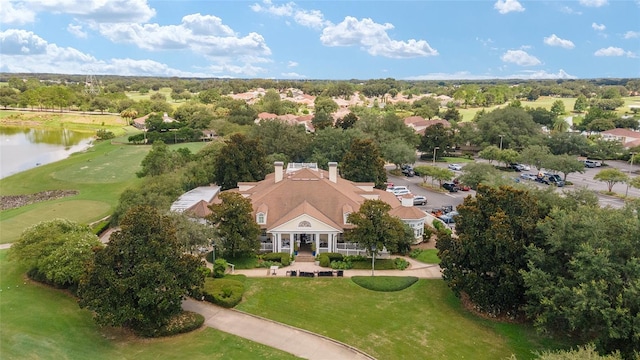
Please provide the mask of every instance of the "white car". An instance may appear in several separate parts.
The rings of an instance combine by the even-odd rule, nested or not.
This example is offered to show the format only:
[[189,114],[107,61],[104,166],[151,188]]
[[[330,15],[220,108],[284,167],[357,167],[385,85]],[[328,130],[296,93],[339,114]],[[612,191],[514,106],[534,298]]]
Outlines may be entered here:
[[449,169],[457,171],[461,171],[462,167],[460,164],[458,164],[452,163],[454,164],[449,164],[448,167]]
[[529,166],[525,164],[517,164],[521,167],[521,171],[529,171],[531,170],[530,166]]
[[393,193],[396,197],[400,197],[407,194],[411,194],[411,192],[407,189],[396,189],[398,190],[394,190]]

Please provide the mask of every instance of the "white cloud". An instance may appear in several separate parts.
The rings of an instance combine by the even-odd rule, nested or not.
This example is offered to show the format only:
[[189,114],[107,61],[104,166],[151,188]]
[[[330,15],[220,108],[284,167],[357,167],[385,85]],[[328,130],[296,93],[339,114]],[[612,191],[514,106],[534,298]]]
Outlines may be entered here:
[[501,79],[575,79],[576,77],[565,72],[565,71],[561,69],[556,73],[549,73],[545,71],[525,71],[521,73],[514,74],[503,76],[499,76],[488,74],[480,75],[471,73],[467,71],[464,71],[452,73],[431,73],[424,75],[413,76],[405,78],[405,80],[478,80]]
[[494,8],[499,11],[500,14],[506,14],[510,12],[521,12],[525,11],[525,8],[516,0],[497,0],[495,4],[494,3]]
[[[40,12],[50,12],[58,14],[62,13],[72,15],[77,19],[92,22],[110,23],[129,22],[145,22],[155,16],[156,12],[149,5],[146,0],[36,0],[38,1],[28,0],[12,1],[2,0],[10,9],[12,3],[16,6],[12,9],[27,9],[34,14]],[[30,22],[34,21],[36,17],[32,16]],[[3,5],[2,13],[6,12]]]
[[[84,73],[105,74],[128,76],[162,76],[191,77],[211,77],[214,72],[220,77],[228,77],[229,73],[247,76],[255,76],[260,73],[265,73],[264,69],[247,62],[238,66],[238,60],[227,62],[223,60],[202,71],[192,72],[172,68],[165,64],[149,59],[138,60],[127,58],[115,58],[107,61],[99,60],[91,55],[69,47],[60,47],[55,44],[51,44],[39,36],[29,31],[11,29],[0,33],[0,44],[2,44],[2,63],[0,63],[0,72],[23,73],[49,73],[72,74]],[[256,59],[247,58],[252,61]]]
[[625,56],[633,58],[637,57],[636,56],[633,52],[629,51],[625,51],[624,49],[617,47],[608,47],[606,48],[602,48],[598,50],[594,53],[595,56],[608,57],[616,57]]
[[263,2],[264,6],[256,3],[249,7],[255,12],[265,12],[273,15],[280,16],[292,16],[294,11],[295,3],[291,2],[279,6],[273,5],[272,0],[264,0]]
[[594,30],[599,31],[604,31],[606,28],[607,27],[603,24],[598,24],[594,22],[592,25],[591,25]]
[[131,43],[142,49],[155,51],[170,50],[189,50],[197,54],[212,57],[227,58],[241,56],[267,56],[272,53],[261,35],[253,32],[243,37],[237,36],[230,27],[223,24],[219,18],[208,15],[192,14],[182,17],[182,23],[178,25],[140,24],[108,24],[99,26],[100,32],[111,41],[121,43]]
[[5,25],[10,24],[23,25],[29,23],[35,22],[35,12],[28,7],[26,3],[15,3],[11,1],[2,0],[4,1],[0,1],[0,23]]
[[567,6],[564,6],[560,8],[560,11],[567,14],[573,14],[580,15],[583,13],[572,8]]
[[293,61],[289,61],[287,66],[290,67],[297,67],[299,64],[297,62]]
[[568,49],[573,49],[575,46],[573,42],[569,40],[559,38],[557,35],[553,34],[551,36],[547,37],[544,38],[544,43],[550,46],[557,46],[562,47]]
[[318,10],[306,10],[297,8],[297,6],[293,1],[279,6],[273,5],[272,0],[263,0],[262,4],[256,3],[249,7],[255,12],[264,12],[272,15],[279,16],[293,17],[294,21],[300,25],[318,30],[322,29],[323,27],[331,25],[330,21],[325,20],[322,12]]
[[308,27],[313,28],[318,30],[324,27],[332,24],[328,21],[324,20],[323,14],[318,10],[314,10],[308,11],[304,10],[296,11],[294,16],[294,20],[299,24]]
[[289,72],[287,73],[281,73],[281,77],[282,76],[286,79],[293,79],[306,78],[306,76],[293,72]]
[[82,29],[82,25],[78,25],[70,24],[67,27],[67,31],[73,35],[78,38],[87,38],[87,33]]
[[508,63],[514,63],[521,66],[531,66],[540,65],[541,61],[535,57],[522,50],[509,50],[504,54],[502,55],[501,60]]
[[392,40],[386,31],[395,28],[392,24],[387,23],[383,24],[379,24],[368,18],[363,19],[360,21],[353,17],[347,16],[341,23],[324,28],[320,39],[323,45],[328,46],[359,46],[373,56],[381,56],[391,58],[406,58],[430,56],[438,55],[438,51],[434,49],[424,40],[419,40],[411,39],[407,41],[402,41]]
[[624,39],[628,39],[639,38],[640,36],[640,32],[634,31],[627,31],[624,35]]
[[608,4],[608,0],[580,0],[579,3],[584,6],[591,7],[600,7]]

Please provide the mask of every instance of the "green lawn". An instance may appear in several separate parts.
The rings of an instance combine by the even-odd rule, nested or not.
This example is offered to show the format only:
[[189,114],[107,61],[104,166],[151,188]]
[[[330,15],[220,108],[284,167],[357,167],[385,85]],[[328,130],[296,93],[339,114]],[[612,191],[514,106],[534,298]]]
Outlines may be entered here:
[[438,250],[436,249],[424,249],[419,255],[416,259],[417,260],[424,263],[429,264],[439,264],[441,260],[440,259],[437,254],[438,254]]
[[[7,243],[15,241],[24,229],[41,221],[59,217],[83,223],[95,221],[111,214],[116,205],[122,191],[140,181],[135,174],[138,170],[141,162],[151,146],[121,144],[117,141],[126,141],[126,136],[111,142],[99,142],[85,152],[77,153],[64,160],[42,166],[4,178],[0,180],[0,195],[30,194],[46,190],[62,189],[79,191],[78,195],[52,201],[38,203],[23,207],[0,212],[0,243]],[[183,144],[169,145],[173,149],[186,147],[195,153],[206,144],[199,142]]]
[[6,259],[7,250],[1,250],[0,255],[0,317],[2,321],[0,328],[0,358],[5,359],[149,359],[296,359],[296,357],[278,350],[209,328],[204,328],[187,334],[159,339],[140,339],[121,331],[96,326],[88,311],[79,309],[75,299],[66,293],[31,282],[24,277],[24,269]]
[[515,354],[518,359],[533,359],[532,351],[539,350],[552,346],[549,341],[542,339],[528,326],[498,323],[481,319],[466,312],[442,280],[420,280],[405,290],[394,292],[376,292],[362,288],[347,278],[323,279],[280,278],[248,278],[245,283],[247,289],[244,301],[236,307],[241,310],[325,335],[354,346],[380,359],[503,359]]

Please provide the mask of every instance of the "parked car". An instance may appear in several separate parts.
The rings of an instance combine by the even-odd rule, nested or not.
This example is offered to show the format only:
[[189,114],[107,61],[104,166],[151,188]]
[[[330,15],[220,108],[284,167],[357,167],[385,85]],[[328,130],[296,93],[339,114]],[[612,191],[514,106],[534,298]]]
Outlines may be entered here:
[[464,191],[469,191],[471,190],[470,186],[460,183],[461,182],[457,179],[454,179],[453,182],[459,190]]
[[521,171],[530,171],[531,169],[529,165],[523,164],[517,164],[521,167]]
[[388,187],[386,191],[391,192],[395,194],[395,191],[400,190],[408,190],[407,186],[391,186],[393,187]]
[[407,194],[411,194],[411,192],[407,189],[397,189],[399,190],[394,190],[393,193],[395,196],[399,198]]
[[545,176],[550,184],[553,184],[559,187],[563,187],[565,184],[561,177],[557,174],[545,173]]
[[519,172],[523,170],[523,167],[519,164],[513,163],[509,165],[509,168],[515,170],[513,171]]
[[459,164],[453,163],[448,165],[448,169],[456,171],[460,171],[462,170],[462,166]]
[[534,181],[536,180],[536,176],[535,174],[527,173],[522,173],[520,176],[521,179],[526,180]]
[[412,167],[408,166],[402,169],[402,174],[408,177],[412,177],[416,174],[415,173]]
[[603,164],[599,161],[591,160],[586,159],[588,160],[584,160],[585,166],[588,167],[601,167],[602,165]]
[[439,219],[448,224],[454,224],[455,222],[455,217],[460,214],[456,211],[451,211],[451,212],[438,216]]
[[447,182],[442,184],[442,187],[450,192],[456,192],[459,190],[455,183],[450,182],[452,183]]
[[426,205],[427,203],[427,198],[424,196],[414,196],[413,201],[413,205],[415,206],[419,206]]

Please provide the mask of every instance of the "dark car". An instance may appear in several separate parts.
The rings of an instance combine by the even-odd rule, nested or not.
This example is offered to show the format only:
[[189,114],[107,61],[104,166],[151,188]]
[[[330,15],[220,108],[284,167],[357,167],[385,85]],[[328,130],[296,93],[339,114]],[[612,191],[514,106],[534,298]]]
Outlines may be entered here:
[[410,165],[406,165],[406,164],[401,166],[402,172],[402,174],[408,177],[412,177],[416,174],[415,173],[412,166]]
[[565,184],[561,177],[557,174],[545,173],[545,178],[548,180],[549,184],[553,184],[559,187],[563,187]]
[[442,187],[450,192],[456,192],[459,190],[455,183],[451,183],[447,182],[442,184]]

